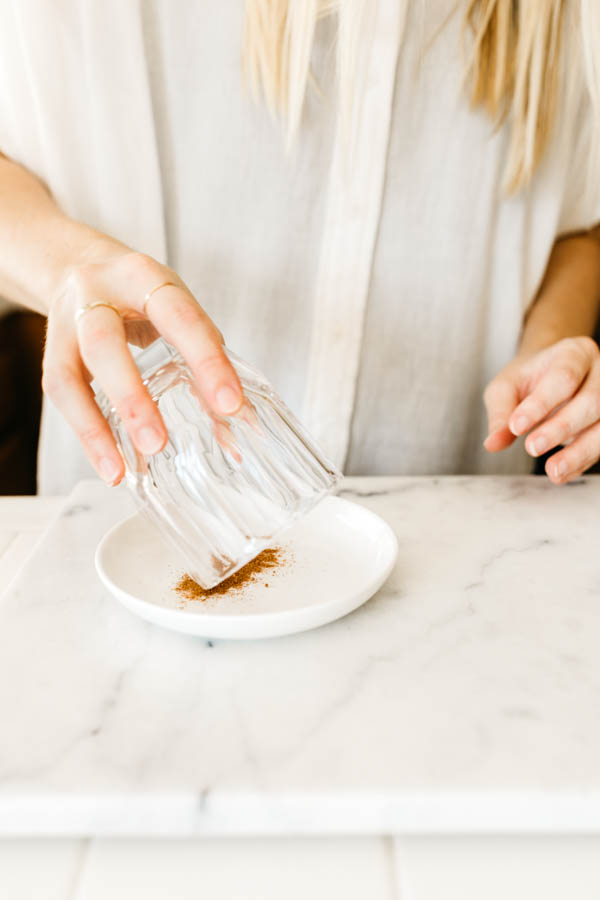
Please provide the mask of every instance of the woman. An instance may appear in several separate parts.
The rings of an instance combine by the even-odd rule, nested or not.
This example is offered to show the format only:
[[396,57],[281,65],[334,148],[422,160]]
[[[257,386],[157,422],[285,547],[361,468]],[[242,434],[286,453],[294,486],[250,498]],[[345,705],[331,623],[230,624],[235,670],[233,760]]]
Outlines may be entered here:
[[[600,245],[593,229],[600,220],[596,142],[594,43],[600,36],[594,2],[558,0],[251,0],[242,4],[69,0],[52,4],[32,1],[1,5],[0,54],[5,70],[0,85],[0,294],[49,315],[43,386],[52,403],[45,403],[40,450],[40,490],[61,493],[88,472],[75,435],[99,476],[112,485],[123,478],[123,463],[92,397],[92,377],[108,392],[139,450],[152,455],[167,439],[161,419],[140,381],[125,338],[143,343],[160,334],[182,350],[209,405],[219,414],[234,415],[242,403],[241,387],[223,352],[221,331],[232,348],[263,369],[329,454],[350,473],[528,472],[533,457],[567,442],[547,463],[547,475],[558,484],[576,477],[600,457],[600,364],[593,334],[600,294]],[[247,86],[267,102],[252,103]]]

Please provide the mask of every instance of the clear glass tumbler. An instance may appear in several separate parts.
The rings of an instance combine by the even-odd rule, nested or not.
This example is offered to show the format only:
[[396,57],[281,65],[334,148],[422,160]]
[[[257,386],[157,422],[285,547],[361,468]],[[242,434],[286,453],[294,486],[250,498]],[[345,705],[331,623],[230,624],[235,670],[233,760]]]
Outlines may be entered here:
[[322,497],[334,490],[342,477],[330,461],[325,458],[265,378],[259,372],[228,350],[228,356],[240,379],[247,399],[241,412],[231,417],[218,417],[208,411],[199,394],[189,368],[177,350],[160,338],[140,353],[135,360],[151,396],[157,404],[169,433],[165,449],[153,456],[144,456],[134,447],[116,411],[103,391],[96,392],[96,399],[111,428],[125,462],[127,483],[141,510],[158,528],[165,539],[179,552],[193,578],[205,588],[212,588],[277,540],[283,530],[315,506]]

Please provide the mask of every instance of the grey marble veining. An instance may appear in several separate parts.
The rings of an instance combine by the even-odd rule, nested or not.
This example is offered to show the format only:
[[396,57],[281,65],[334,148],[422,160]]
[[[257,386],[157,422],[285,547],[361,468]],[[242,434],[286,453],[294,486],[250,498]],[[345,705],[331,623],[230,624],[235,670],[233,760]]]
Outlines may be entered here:
[[134,618],[106,593],[93,570],[93,551],[104,531],[133,508],[126,494],[91,481],[81,483],[23,571],[0,602],[0,833],[97,834],[488,832],[600,832],[600,478],[559,489],[540,478],[347,479],[342,493],[381,514],[396,531],[401,545],[396,569],[381,591],[361,609],[334,624],[294,637],[250,643],[208,641],[171,634]]

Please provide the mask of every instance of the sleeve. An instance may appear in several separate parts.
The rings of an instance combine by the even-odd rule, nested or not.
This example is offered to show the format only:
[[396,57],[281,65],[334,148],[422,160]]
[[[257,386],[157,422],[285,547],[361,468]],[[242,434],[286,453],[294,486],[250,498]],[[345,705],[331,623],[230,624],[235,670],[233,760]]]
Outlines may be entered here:
[[596,123],[591,101],[587,92],[572,120],[571,141],[565,141],[568,148],[566,153],[564,189],[559,224],[559,235],[586,230],[600,223],[600,122]]

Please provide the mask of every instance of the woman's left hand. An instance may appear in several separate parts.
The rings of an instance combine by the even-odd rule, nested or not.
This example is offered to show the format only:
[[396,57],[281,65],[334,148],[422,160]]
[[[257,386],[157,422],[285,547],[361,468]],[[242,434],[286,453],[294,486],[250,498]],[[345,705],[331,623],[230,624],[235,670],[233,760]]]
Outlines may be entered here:
[[484,446],[490,452],[500,451],[512,444],[516,437],[527,434],[525,446],[530,456],[537,457],[561,445],[566,446],[547,460],[545,470],[551,481],[560,484],[572,481],[600,459],[600,351],[595,341],[588,336],[564,339],[530,356],[519,355],[494,378],[485,390],[484,399],[488,414],[489,430]]

